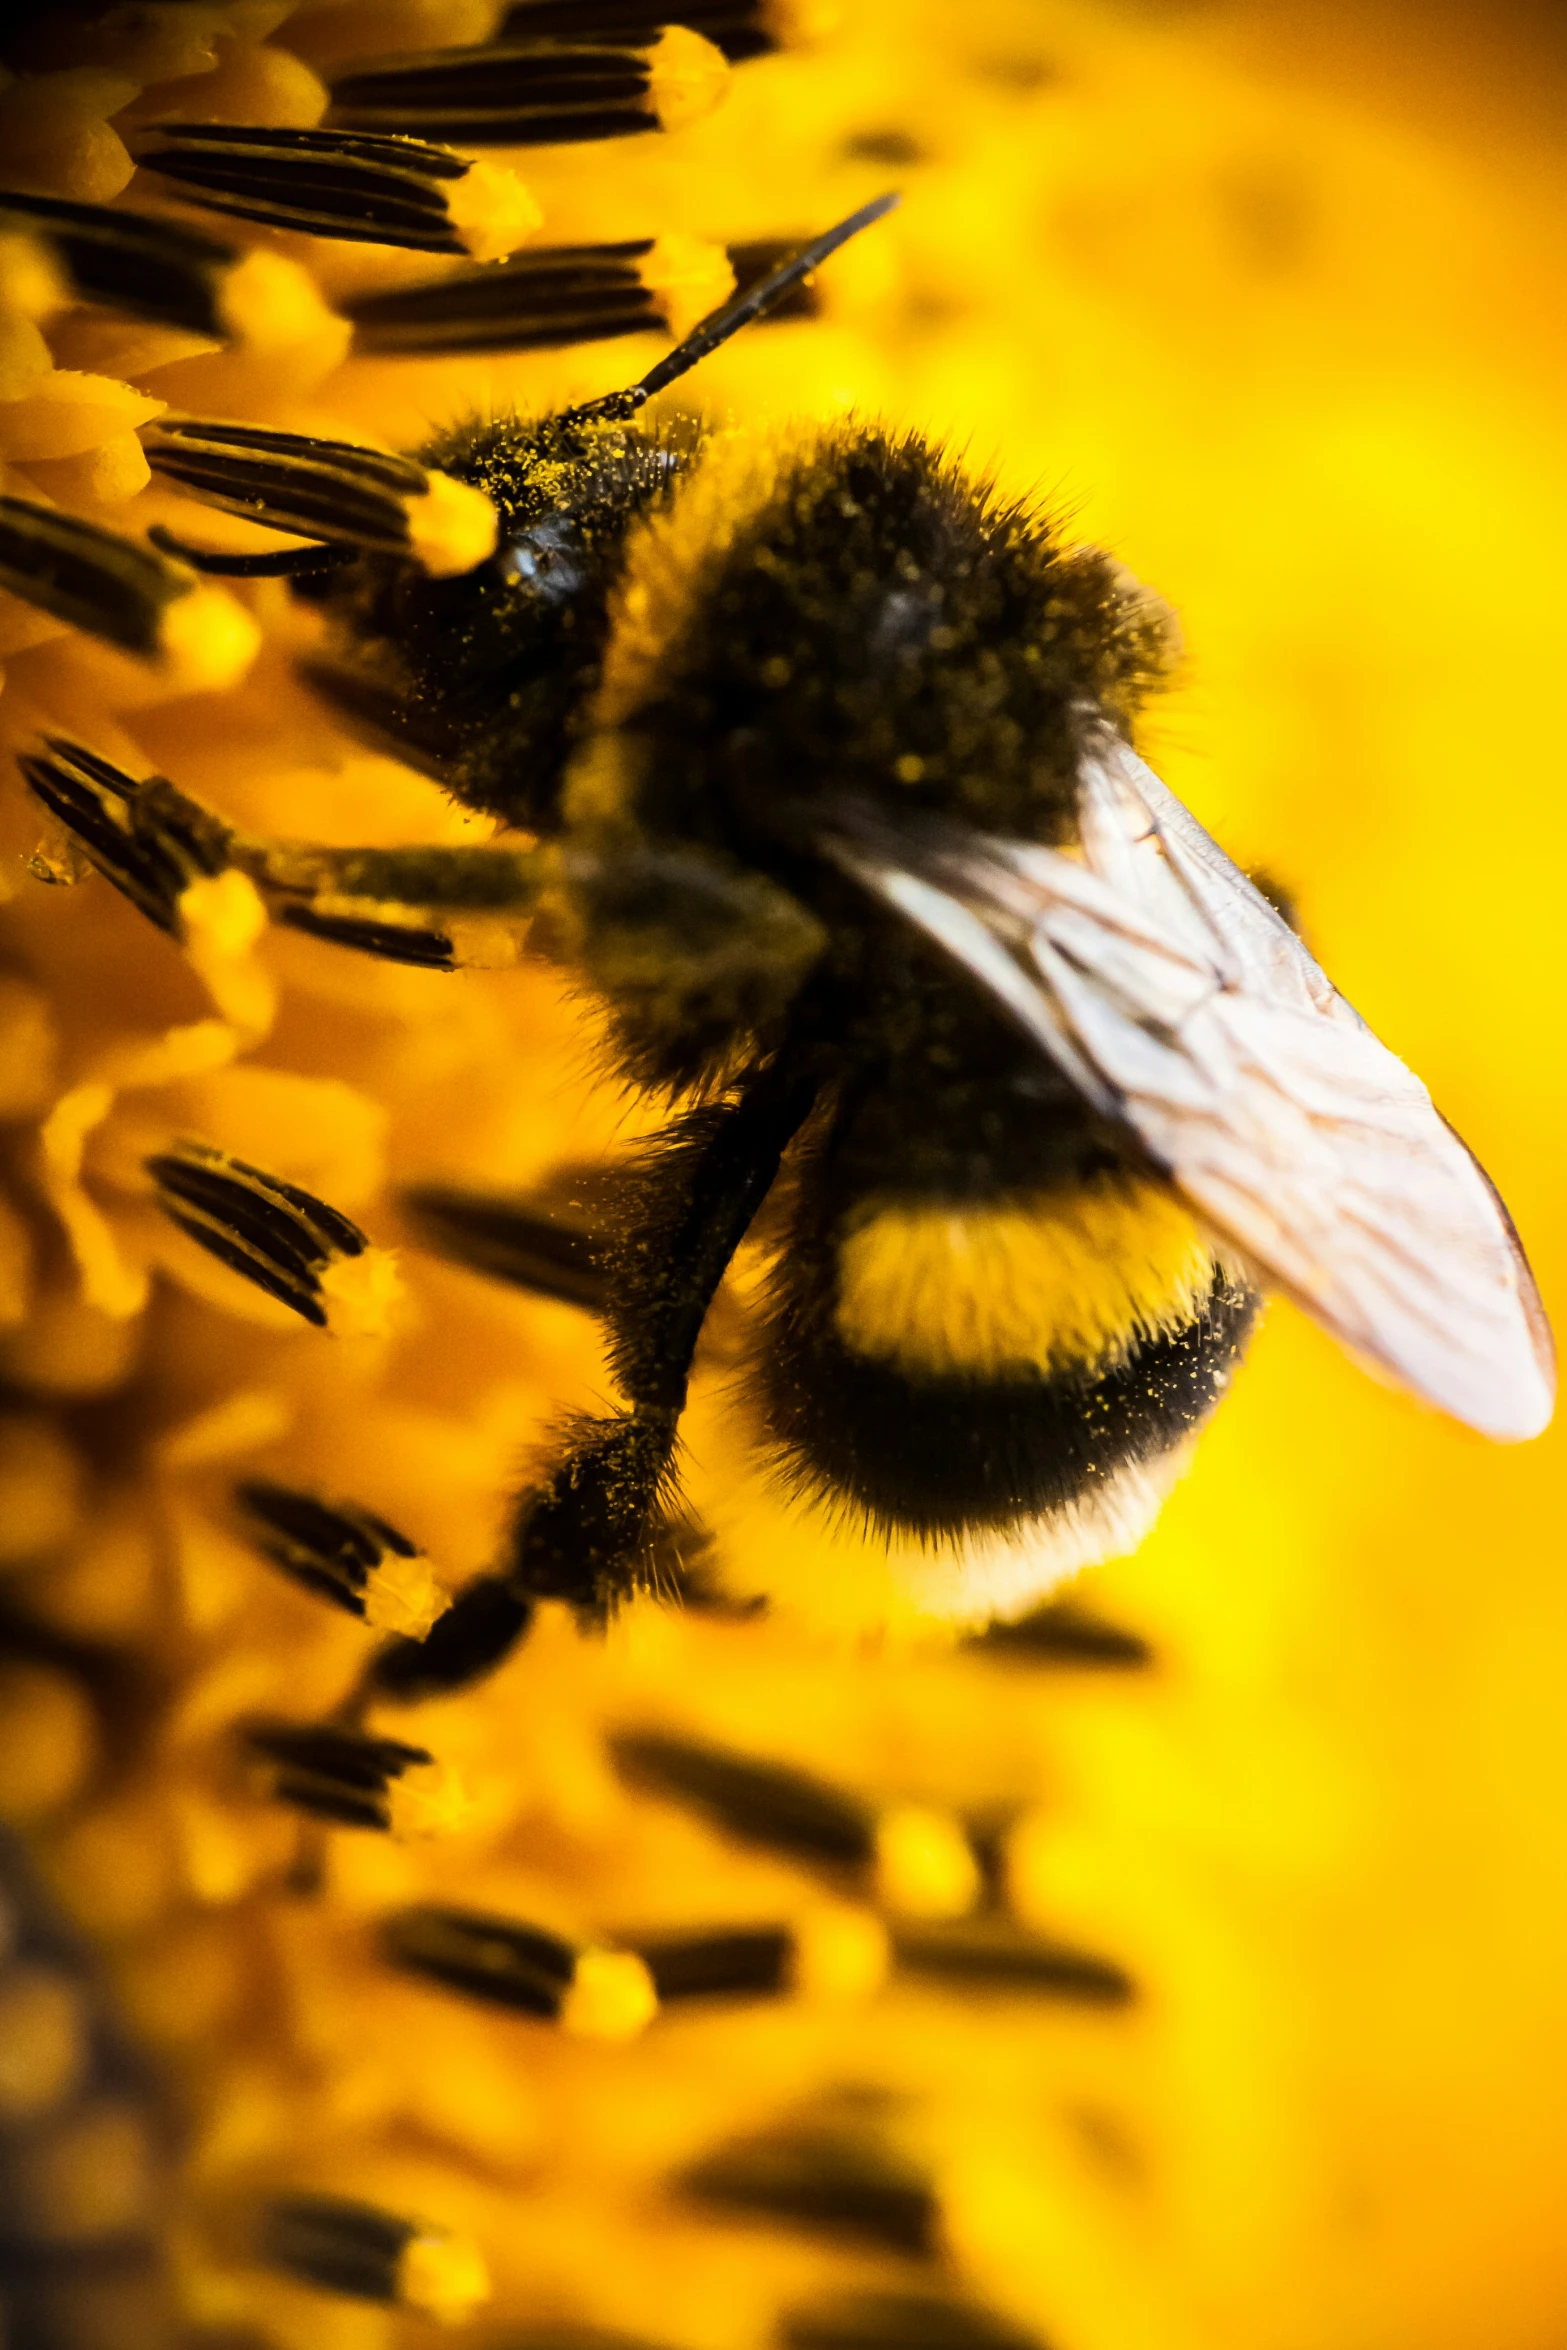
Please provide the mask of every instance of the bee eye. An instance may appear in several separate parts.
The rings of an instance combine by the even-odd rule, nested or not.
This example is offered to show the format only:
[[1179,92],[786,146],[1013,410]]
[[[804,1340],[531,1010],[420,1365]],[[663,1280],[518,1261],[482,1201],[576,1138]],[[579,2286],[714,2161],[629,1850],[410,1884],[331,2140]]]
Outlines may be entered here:
[[508,545],[501,559],[503,570],[554,605],[568,603],[580,594],[587,582],[587,569],[569,519],[549,516],[516,536]]

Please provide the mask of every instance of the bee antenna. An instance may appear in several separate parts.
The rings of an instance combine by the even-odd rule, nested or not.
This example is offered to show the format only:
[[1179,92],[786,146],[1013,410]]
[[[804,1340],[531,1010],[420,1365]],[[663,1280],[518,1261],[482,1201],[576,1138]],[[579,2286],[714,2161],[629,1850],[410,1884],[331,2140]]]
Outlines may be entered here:
[[804,246],[774,270],[700,321],[691,334],[635,385],[566,411],[559,422],[624,421],[636,413],[650,398],[690,370],[749,323],[764,314],[844,243],[898,206],[902,196],[891,191],[864,206]]

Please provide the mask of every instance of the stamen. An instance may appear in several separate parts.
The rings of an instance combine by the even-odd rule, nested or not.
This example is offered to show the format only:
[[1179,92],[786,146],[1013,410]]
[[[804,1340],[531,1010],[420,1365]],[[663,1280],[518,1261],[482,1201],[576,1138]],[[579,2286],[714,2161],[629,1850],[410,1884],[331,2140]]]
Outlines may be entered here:
[[700,2000],[799,1996],[836,2003],[861,2000],[882,1987],[889,1954],[885,1931],[871,1912],[825,1902],[787,1926],[756,1926],[692,1935],[632,1936],[632,1945],[646,1965],[662,2007]]
[[421,1243],[469,1269],[496,1280],[596,1313],[604,1311],[608,1286],[605,1237],[543,1205],[433,1185],[406,1188],[400,1197]]
[[831,2005],[860,2004],[885,1986],[892,1954],[886,1928],[876,1913],[860,1905],[825,1900],[816,1902],[792,1921],[790,1987],[801,1997],[814,2003]]
[[467,1586],[422,1640],[395,1639],[375,1658],[368,1675],[370,1691],[393,1702],[412,1703],[463,1688],[495,1668],[527,1632],[533,1611],[531,1602],[515,1592],[504,1578],[484,1575]]
[[668,236],[601,245],[537,248],[424,284],[357,295],[342,303],[343,314],[353,322],[356,352],[388,355],[555,347],[665,329],[678,336],[727,297],[734,279],[723,248],[689,237]]
[[642,2028],[660,2005],[712,1998],[782,1997],[796,1993],[829,2002],[860,1998],[881,1987],[889,1954],[884,1933],[872,1915],[839,1904],[823,1902],[787,1926],[750,1926],[699,1934],[632,1935],[622,1949],[582,1949],[544,1929],[520,1921],[456,1909],[421,1906],[394,1915],[383,1928],[383,1951],[391,1963],[477,2001],[553,2021],[594,2037],[622,2037]]
[[[166,417],[150,428],[143,444],[151,467],[205,503],[275,530],[294,532],[314,540],[400,554],[419,553],[431,534],[420,529],[433,498],[441,510],[431,569],[470,569],[494,551],[499,525],[495,509],[481,489],[430,473],[414,460],[350,443],[212,420]],[[474,508],[467,532],[457,526],[453,508]]]
[[378,1630],[415,1639],[424,1637],[447,1603],[430,1563],[406,1536],[360,1505],[340,1502],[329,1505],[313,1496],[263,1480],[249,1480],[235,1487],[235,1499],[251,1522],[251,1538],[262,1555],[300,1584]]
[[978,2304],[929,2295],[866,2291],[837,2294],[784,2312],[778,2333],[783,2350],[1043,2350],[1043,2345],[1000,2316]]
[[242,258],[240,250],[187,225],[135,212],[6,190],[0,196],[0,229],[31,235],[44,245],[78,301],[105,305],[135,317],[221,339],[229,332],[222,297],[223,278]]
[[893,1935],[893,1955],[900,1969],[958,1985],[968,1994],[985,1991],[1038,1996],[1109,2007],[1124,2006],[1136,1997],[1132,1978],[1111,1961],[1046,1940],[1006,1924],[899,1928]]
[[172,1221],[200,1246],[311,1323],[343,1335],[377,1335],[383,1328],[395,1294],[395,1267],[386,1252],[372,1249],[364,1232],[313,1194],[194,1140],[144,1162],[157,1187],[159,1204]]
[[730,1835],[815,1862],[850,1868],[869,1868],[875,1857],[876,1816],[873,1808],[855,1796],[791,1768],[649,1732],[631,1732],[614,1737],[611,1748],[616,1765],[631,1782],[693,1808]]
[[454,140],[465,146],[560,144],[679,128],[709,112],[723,94],[728,68],[722,53],[699,35],[677,24],[626,43],[591,45],[578,40],[517,41],[412,54],[353,65],[332,82],[331,127],[411,134],[426,140]]
[[459,2323],[490,2297],[491,2285],[481,2253],[468,2239],[441,2228],[338,2197],[313,2194],[283,2194],[265,2206],[259,2233],[260,2257],[270,2266],[329,2293],[417,2310],[446,2323]]
[[80,845],[95,868],[158,926],[178,938],[183,934],[181,903],[191,886],[222,873],[228,864],[229,829],[153,777],[139,782],[86,748],[60,737],[48,737],[45,752],[18,754],[18,765],[30,788]]
[[876,1888],[885,1905],[896,1912],[918,1918],[943,1919],[964,1916],[974,1905],[984,1884],[981,1866],[963,1826],[950,1812],[931,1806],[900,1803],[879,1815],[876,1828]]
[[905,2256],[931,2258],[937,2250],[938,2205],[929,2180],[887,2146],[867,2136],[822,2129],[803,2129],[731,2142],[691,2168],[677,2181],[684,2193],[721,2210],[767,2218],[809,2230],[849,2236]]
[[308,272],[279,253],[236,248],[188,225],[134,211],[8,191],[0,192],[0,230],[29,236],[44,249],[73,298],[201,337],[238,342],[262,352],[315,349],[324,374],[346,336]]
[[139,168],[175,183],[208,209],[317,236],[489,259],[513,250],[541,223],[541,208],[507,167],[474,160],[427,140],[366,132],[171,122],[151,125],[136,146]]
[[1056,1601],[1046,1604],[1014,1622],[993,1624],[964,1644],[973,1652],[1046,1665],[1119,1669],[1144,1669],[1154,1662],[1153,1652],[1141,1638],[1095,1616],[1071,1602]]
[[457,1823],[465,1806],[450,1775],[425,1748],[330,1724],[252,1725],[245,1735],[248,1746],[268,1767],[267,1791],[272,1798],[335,1824],[389,1833],[400,1840],[439,1833]]
[[659,1999],[648,1966],[635,1951],[577,1947],[543,1928],[474,1912],[422,1905],[394,1915],[383,1928],[382,1950],[392,1964],[481,2002],[554,2023],[579,2037],[618,2041],[636,2036],[656,2014]]
[[157,661],[172,681],[186,690],[217,690],[239,681],[260,643],[255,622],[224,591],[197,583],[189,572],[142,545],[69,514],[12,496],[0,496],[0,586],[65,622],[141,658]]
[[948,1812],[924,1805],[896,1804],[882,1809],[792,1768],[648,1732],[619,1734],[611,1743],[616,1763],[632,1782],[692,1807],[731,1835],[819,1865],[857,1872],[889,1907],[915,1917],[944,1918],[965,1914],[983,1889],[982,1869],[962,1825]]
[[[837,11],[822,0],[682,0],[679,19],[719,48],[731,63],[739,63],[820,35],[834,23]],[[583,39],[625,38],[660,26],[669,15],[668,0],[514,0],[499,29],[498,38],[509,42],[534,38]]]
[[581,1952],[560,2017],[562,2028],[574,2037],[617,2043],[637,2037],[657,2013],[657,1995],[643,1960],[634,1951],[591,1949]]
[[390,1963],[483,2002],[552,2021],[557,2020],[577,1963],[576,1947],[548,1931],[504,1919],[423,1904],[388,1919],[382,1934],[382,1950]]
[[[49,737],[48,755],[23,754],[18,763],[35,793],[80,843],[95,866],[154,921],[179,939],[210,984],[211,949],[264,926],[267,904],[281,922],[341,945],[430,969],[493,965],[515,958],[518,934],[538,892],[538,861],[534,855],[495,844],[409,850],[336,849],[241,836],[158,776],[139,782],[78,744]],[[440,909],[446,920],[441,929],[401,917],[406,907]],[[220,876],[225,894],[220,902],[211,895]]]
[[342,442],[212,420],[172,417],[150,426],[144,444],[150,465],[206,503],[278,529],[291,529],[318,539],[339,540],[401,553],[407,546],[406,504],[427,491],[427,475],[415,461]]
[[661,2004],[718,1997],[762,1997],[782,1995],[789,1989],[794,1947],[788,1928],[764,1926],[703,1935],[643,1937],[638,1945]]
[[[79,744],[50,735],[44,752],[22,752],[16,759],[24,779],[94,868],[163,931],[177,939],[223,1017],[248,1034],[262,1034],[273,1016],[273,986],[248,958],[265,928],[265,907],[253,883],[230,863],[233,833],[158,775],[137,780]],[[56,870],[35,857],[31,869],[43,879],[56,879]]]

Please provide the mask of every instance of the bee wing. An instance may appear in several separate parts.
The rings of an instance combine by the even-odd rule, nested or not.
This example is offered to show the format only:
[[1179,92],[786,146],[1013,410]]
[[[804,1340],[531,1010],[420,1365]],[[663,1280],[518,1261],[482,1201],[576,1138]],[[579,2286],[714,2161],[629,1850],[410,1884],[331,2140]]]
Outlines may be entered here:
[[1423,1084],[1370,1033],[1292,932],[1203,829],[1128,749],[1107,743],[1084,768],[1081,860],[1035,845],[966,832],[911,837],[861,813],[825,846],[838,864],[923,931],[991,993],[1097,1108],[1123,1122],[1205,1221],[1334,1334],[1420,1396],[1494,1438],[1526,1439],[1548,1424],[1554,1397],[1554,1349],[1537,1290],[1508,1216],[1483,1170],[1435,1109]]
[[1308,952],[1298,935],[1151,769],[1120,739],[1103,737],[1081,770],[1080,821],[1084,860],[1108,885],[1192,936],[1194,922],[1212,950],[1233,966],[1253,994],[1363,1025]]

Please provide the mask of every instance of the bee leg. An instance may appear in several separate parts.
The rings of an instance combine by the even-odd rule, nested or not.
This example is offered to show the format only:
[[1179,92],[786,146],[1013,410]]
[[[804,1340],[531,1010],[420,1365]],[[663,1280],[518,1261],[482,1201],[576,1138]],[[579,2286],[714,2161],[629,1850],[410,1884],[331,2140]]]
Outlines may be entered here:
[[275,921],[333,943],[391,960],[444,970],[511,962],[539,893],[538,859],[534,851],[484,842],[452,847],[333,849],[309,843],[236,836],[230,861],[255,881]]
[[331,941],[388,958],[441,969],[494,958],[495,933],[530,913],[539,887],[538,860],[532,851],[487,843],[451,847],[341,848],[248,835],[228,825],[161,776],[137,780],[77,743],[50,736],[38,750],[23,754],[18,763],[34,794],[66,828],[96,868],[160,927],[183,939],[191,888],[235,869],[253,881],[276,919]]
[[458,1689],[495,1669],[526,1631],[539,1598],[564,1599],[589,1624],[598,1624],[641,1577],[673,1496],[672,1458],[692,1360],[706,1312],[731,1258],[776,1175],[783,1152],[811,1109],[817,1081],[775,1064],[730,1105],[695,1110],[657,1140],[632,1180],[632,1207],[624,1235],[611,1255],[604,1307],[615,1371],[630,1408],[571,1424],[554,1468],[520,1505],[509,1569],[471,1583],[421,1641],[398,1639],[382,1650],[370,1668],[364,1696],[413,1700]]
[[612,1257],[606,1312],[613,1365],[629,1409],[575,1422],[554,1471],[524,1501],[516,1528],[510,1588],[531,1598],[563,1598],[588,1622],[601,1622],[638,1581],[672,1495],[676,1434],[703,1320],[730,1260],[777,1175],[783,1152],[810,1110],[818,1082],[790,1062],[768,1068],[732,1105],[695,1110],[656,1141],[634,1184],[639,1211]]

